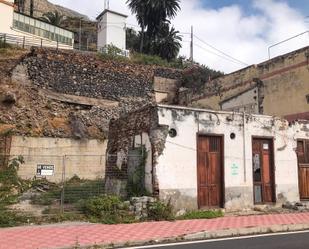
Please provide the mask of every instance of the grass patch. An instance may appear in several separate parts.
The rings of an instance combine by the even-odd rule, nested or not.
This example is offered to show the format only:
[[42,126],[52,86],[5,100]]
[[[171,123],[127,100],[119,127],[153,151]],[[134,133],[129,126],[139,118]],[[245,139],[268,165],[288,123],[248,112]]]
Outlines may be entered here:
[[222,217],[224,216],[224,213],[221,211],[223,210],[198,210],[196,211],[192,211],[188,212],[185,214],[176,218],[179,220],[183,220],[200,219],[210,219]]

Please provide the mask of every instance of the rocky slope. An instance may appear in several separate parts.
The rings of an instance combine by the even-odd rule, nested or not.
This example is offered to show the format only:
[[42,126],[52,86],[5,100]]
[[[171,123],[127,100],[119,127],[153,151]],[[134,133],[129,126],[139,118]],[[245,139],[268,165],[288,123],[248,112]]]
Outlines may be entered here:
[[[59,12],[63,15],[70,17],[76,17],[80,18],[82,17],[86,20],[88,20],[88,17],[85,15],[79,13],[70,9],[57,5],[53,4],[47,0],[34,0],[34,16],[36,17],[40,17],[45,13],[51,11],[53,11],[52,12],[57,10]],[[29,14],[30,6],[30,0],[25,0],[25,8],[26,14]]]
[[[147,105],[154,103],[153,78],[156,73],[162,76],[176,77],[180,72],[172,69],[138,65],[127,62],[99,59],[96,54],[92,54],[69,51],[58,51],[46,49],[35,49],[31,51],[6,52],[6,56],[0,56],[0,135],[11,134],[30,136],[89,138],[105,139],[109,131],[109,123],[111,119],[116,119],[123,115]],[[54,95],[71,96],[75,98],[88,98],[99,101],[110,100],[117,103],[117,106],[99,105],[82,102],[75,102],[52,98],[44,92],[51,91]]]

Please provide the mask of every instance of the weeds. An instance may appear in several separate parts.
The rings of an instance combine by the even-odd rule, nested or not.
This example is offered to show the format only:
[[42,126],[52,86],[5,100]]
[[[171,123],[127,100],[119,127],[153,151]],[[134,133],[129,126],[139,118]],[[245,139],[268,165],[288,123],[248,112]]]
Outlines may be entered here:
[[192,211],[188,212],[185,214],[176,218],[179,220],[183,220],[198,219],[211,219],[221,217],[225,216],[224,215],[224,213],[220,210],[198,210],[196,211]]
[[170,201],[169,200],[167,204],[161,201],[157,201],[153,203],[149,203],[148,208],[148,220],[160,221],[165,220],[175,220],[175,217],[173,211],[173,206],[172,206]]
[[89,218],[91,222],[98,222],[108,224],[127,223],[131,223],[134,221],[134,217],[129,211],[127,206],[123,204],[119,197],[115,196],[109,196],[105,195],[105,196],[93,198],[83,202],[81,205],[81,209],[84,214]]

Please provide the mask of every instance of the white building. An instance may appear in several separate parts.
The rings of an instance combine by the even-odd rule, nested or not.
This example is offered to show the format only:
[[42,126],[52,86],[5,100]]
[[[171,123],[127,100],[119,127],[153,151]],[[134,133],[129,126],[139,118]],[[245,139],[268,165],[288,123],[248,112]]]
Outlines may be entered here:
[[[295,203],[309,199],[309,121],[299,122],[292,125],[285,120],[271,116],[207,110],[173,106],[160,105],[136,112],[111,123],[108,152],[118,157],[107,163],[107,191],[123,193],[132,170],[128,158],[137,141],[145,146],[148,158],[145,163],[145,186],[148,191],[166,201],[170,200],[177,210],[220,207],[230,210],[238,210],[253,207],[260,204],[281,205],[287,202]],[[112,169],[118,166],[117,172]]]
[[7,43],[19,45],[23,44],[26,46],[30,46],[37,45],[35,46],[53,47],[57,47],[63,49],[73,49],[74,41],[74,33],[69,30],[52,25],[41,20],[15,11],[14,0],[0,0],[0,38],[5,40]]
[[97,17],[98,25],[98,35],[97,44],[98,50],[102,51],[109,45],[113,45],[125,52],[126,50],[126,21],[127,15],[122,14],[108,9],[106,9]]

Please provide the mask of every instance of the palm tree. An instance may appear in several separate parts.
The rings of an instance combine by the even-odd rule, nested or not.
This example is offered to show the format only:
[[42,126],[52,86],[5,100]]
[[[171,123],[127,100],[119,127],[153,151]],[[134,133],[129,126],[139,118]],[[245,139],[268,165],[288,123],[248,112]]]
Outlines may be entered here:
[[146,25],[147,15],[147,0],[127,0],[126,4],[128,4],[128,6],[131,10],[132,14],[135,14],[139,25],[140,25],[141,29],[141,33],[140,50],[141,54],[143,52],[144,42],[144,37]]
[[60,26],[65,19],[65,16],[62,15],[57,11],[53,12],[50,12],[44,13],[42,17],[40,18],[41,20],[49,23],[56,26]]
[[14,4],[17,6],[18,10],[18,12],[24,13],[25,11],[25,0],[14,0]]
[[153,39],[155,35],[159,33],[162,23],[164,23],[175,17],[177,13],[180,9],[180,0],[146,0],[148,9],[147,22],[146,22],[148,27],[147,30],[148,35],[150,39]]
[[169,23],[165,23],[161,25],[160,32],[155,42],[154,43],[153,50],[154,48],[154,54],[156,54],[165,59],[169,61],[176,58],[178,54],[181,47],[181,43],[182,39],[179,35],[179,31],[176,31],[174,27],[170,28]]

